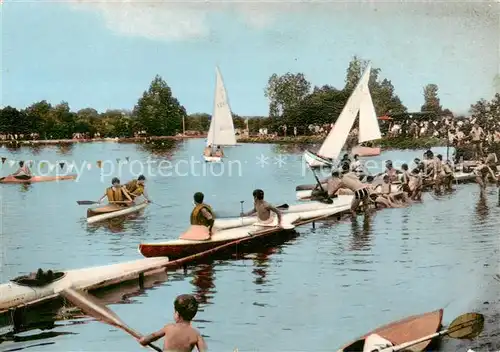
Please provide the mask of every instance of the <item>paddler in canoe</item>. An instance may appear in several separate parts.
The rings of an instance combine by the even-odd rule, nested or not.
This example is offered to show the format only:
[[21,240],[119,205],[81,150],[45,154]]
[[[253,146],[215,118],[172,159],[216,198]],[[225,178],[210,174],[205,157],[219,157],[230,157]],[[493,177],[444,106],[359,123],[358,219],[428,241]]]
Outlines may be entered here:
[[19,161],[19,168],[12,174],[10,175],[13,177],[24,180],[30,179],[33,175],[27,164],[23,161]]
[[146,202],[150,202],[150,201],[145,190],[145,183],[146,179],[144,175],[140,175],[136,180],[133,180],[127,183],[123,186],[125,192],[129,195],[131,199],[135,200],[138,197],[142,195],[145,198]]
[[194,296],[188,294],[178,295],[174,302],[174,317],[175,323],[165,325],[162,329],[147,336],[142,337],[139,342],[142,346],[146,346],[151,343],[163,337],[164,339],[163,351],[168,352],[190,352],[196,347],[199,352],[203,352],[207,351],[207,345],[199,331],[191,326],[191,322],[195,316],[198,310],[198,302]]
[[133,200],[120,184],[120,180],[115,176],[112,180],[112,186],[106,189],[105,193],[98,202],[101,203],[106,197],[109,203],[121,206],[127,206],[134,202]]
[[277,226],[282,226],[282,215],[280,211],[275,207],[270,204],[264,200],[264,191],[260,189],[253,190],[254,208],[249,212],[239,214],[243,217],[252,215],[257,212],[258,223],[257,221],[256,225],[272,225],[275,221],[275,217],[277,217]]
[[353,217],[357,216],[356,211],[362,201],[363,206],[362,209],[365,214],[370,202],[370,194],[368,186],[362,183],[359,179],[357,175],[349,171],[350,164],[344,163],[342,165],[342,171],[346,173],[342,175],[336,170],[332,172],[332,177],[328,180],[327,189],[328,197],[333,197],[339,189],[346,188],[354,192],[354,197],[351,204],[351,213]]
[[208,228],[208,239],[210,239],[212,234],[212,230],[215,220],[215,216],[213,211],[211,207],[203,202],[204,200],[204,194],[200,192],[196,192],[193,197],[194,201],[194,207],[191,213],[190,218],[190,224],[192,225],[203,226]]

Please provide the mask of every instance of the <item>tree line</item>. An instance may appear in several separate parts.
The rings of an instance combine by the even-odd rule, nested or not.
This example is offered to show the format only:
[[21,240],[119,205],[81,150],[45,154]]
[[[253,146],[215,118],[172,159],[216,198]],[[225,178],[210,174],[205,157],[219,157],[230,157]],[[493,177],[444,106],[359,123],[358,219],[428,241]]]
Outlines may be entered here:
[[[67,102],[53,105],[44,100],[21,110],[8,106],[0,110],[0,134],[25,135],[37,134],[40,139],[60,139],[71,138],[75,133],[91,136],[98,134],[102,137],[131,137],[142,132],[150,136],[172,136],[187,131],[208,132],[211,115],[205,113],[187,114],[185,108],[173,95],[171,89],[165,81],[157,75],[137,102],[132,110],[111,110],[101,113],[92,108],[86,108],[75,112],[71,111]],[[233,113],[234,128],[245,129],[247,120],[250,132],[257,132],[261,127],[276,131],[285,126],[298,129],[299,134],[306,133],[308,125],[334,124],[369,62],[354,56],[346,69],[345,85],[341,89],[328,85],[312,87],[303,73],[294,73],[288,72],[282,75],[274,74],[270,77],[264,90],[265,95],[269,101],[269,115],[265,117],[246,119]],[[381,69],[372,67],[369,86],[376,112],[378,116],[404,113],[408,110],[396,93],[395,88],[391,81],[381,77]],[[437,84],[428,84],[423,91],[424,101],[421,110],[440,114],[444,111],[440,103]]]

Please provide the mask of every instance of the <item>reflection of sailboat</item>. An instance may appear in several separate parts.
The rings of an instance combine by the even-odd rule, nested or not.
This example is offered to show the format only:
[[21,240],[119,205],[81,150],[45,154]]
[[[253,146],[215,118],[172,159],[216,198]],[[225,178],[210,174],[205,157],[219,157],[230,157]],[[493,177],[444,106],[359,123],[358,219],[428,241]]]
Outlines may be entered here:
[[[223,155],[219,155],[215,148],[219,146],[229,146],[236,145],[236,139],[232,115],[222,77],[218,68],[216,66],[216,83],[214,107],[213,113],[207,137],[207,151],[204,155],[204,160],[207,162],[221,162]],[[207,155],[208,150],[210,150],[210,155]]]
[[337,159],[346,142],[347,138],[352,127],[359,112],[359,143],[375,140],[381,138],[379,126],[368,85],[371,71],[371,67],[369,64],[355,89],[349,98],[334,126],[320,148],[317,154],[308,150],[304,152],[304,160],[312,167],[332,167],[335,159]]

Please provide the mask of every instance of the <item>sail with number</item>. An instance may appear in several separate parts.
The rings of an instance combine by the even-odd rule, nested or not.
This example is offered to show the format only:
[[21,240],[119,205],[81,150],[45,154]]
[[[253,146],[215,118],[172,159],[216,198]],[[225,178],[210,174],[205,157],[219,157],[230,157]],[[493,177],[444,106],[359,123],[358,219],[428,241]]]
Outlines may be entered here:
[[214,107],[213,113],[207,138],[207,145],[218,146],[236,145],[236,139],[232,115],[222,77],[217,66],[216,68],[216,83]]

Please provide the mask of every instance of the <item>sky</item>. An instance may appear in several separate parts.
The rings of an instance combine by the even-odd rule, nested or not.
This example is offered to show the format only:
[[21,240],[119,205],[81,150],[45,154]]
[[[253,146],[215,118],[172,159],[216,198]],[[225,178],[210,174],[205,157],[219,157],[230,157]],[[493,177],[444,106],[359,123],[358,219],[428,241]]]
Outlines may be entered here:
[[54,104],[67,100],[72,110],[92,107],[100,111],[111,109],[132,109],[155,75],[159,74],[167,81],[174,94],[190,113],[203,112],[211,113],[213,109],[216,65],[220,67],[233,113],[245,116],[268,115],[268,102],[263,90],[272,73],[303,72],[312,85],[331,85],[343,89],[347,65],[354,54],[371,61],[373,67],[381,68],[381,77],[391,80],[404,104],[412,111],[419,110],[423,102],[423,85],[437,83],[442,105],[457,113],[465,113],[471,104],[481,98],[491,99],[495,92],[494,78],[500,71],[500,2],[417,2],[371,1],[359,2],[311,1],[303,2],[278,0],[270,1],[148,1],[138,0],[20,1],[4,0],[0,6],[2,35],[1,80],[1,105],[22,108],[44,99]]

